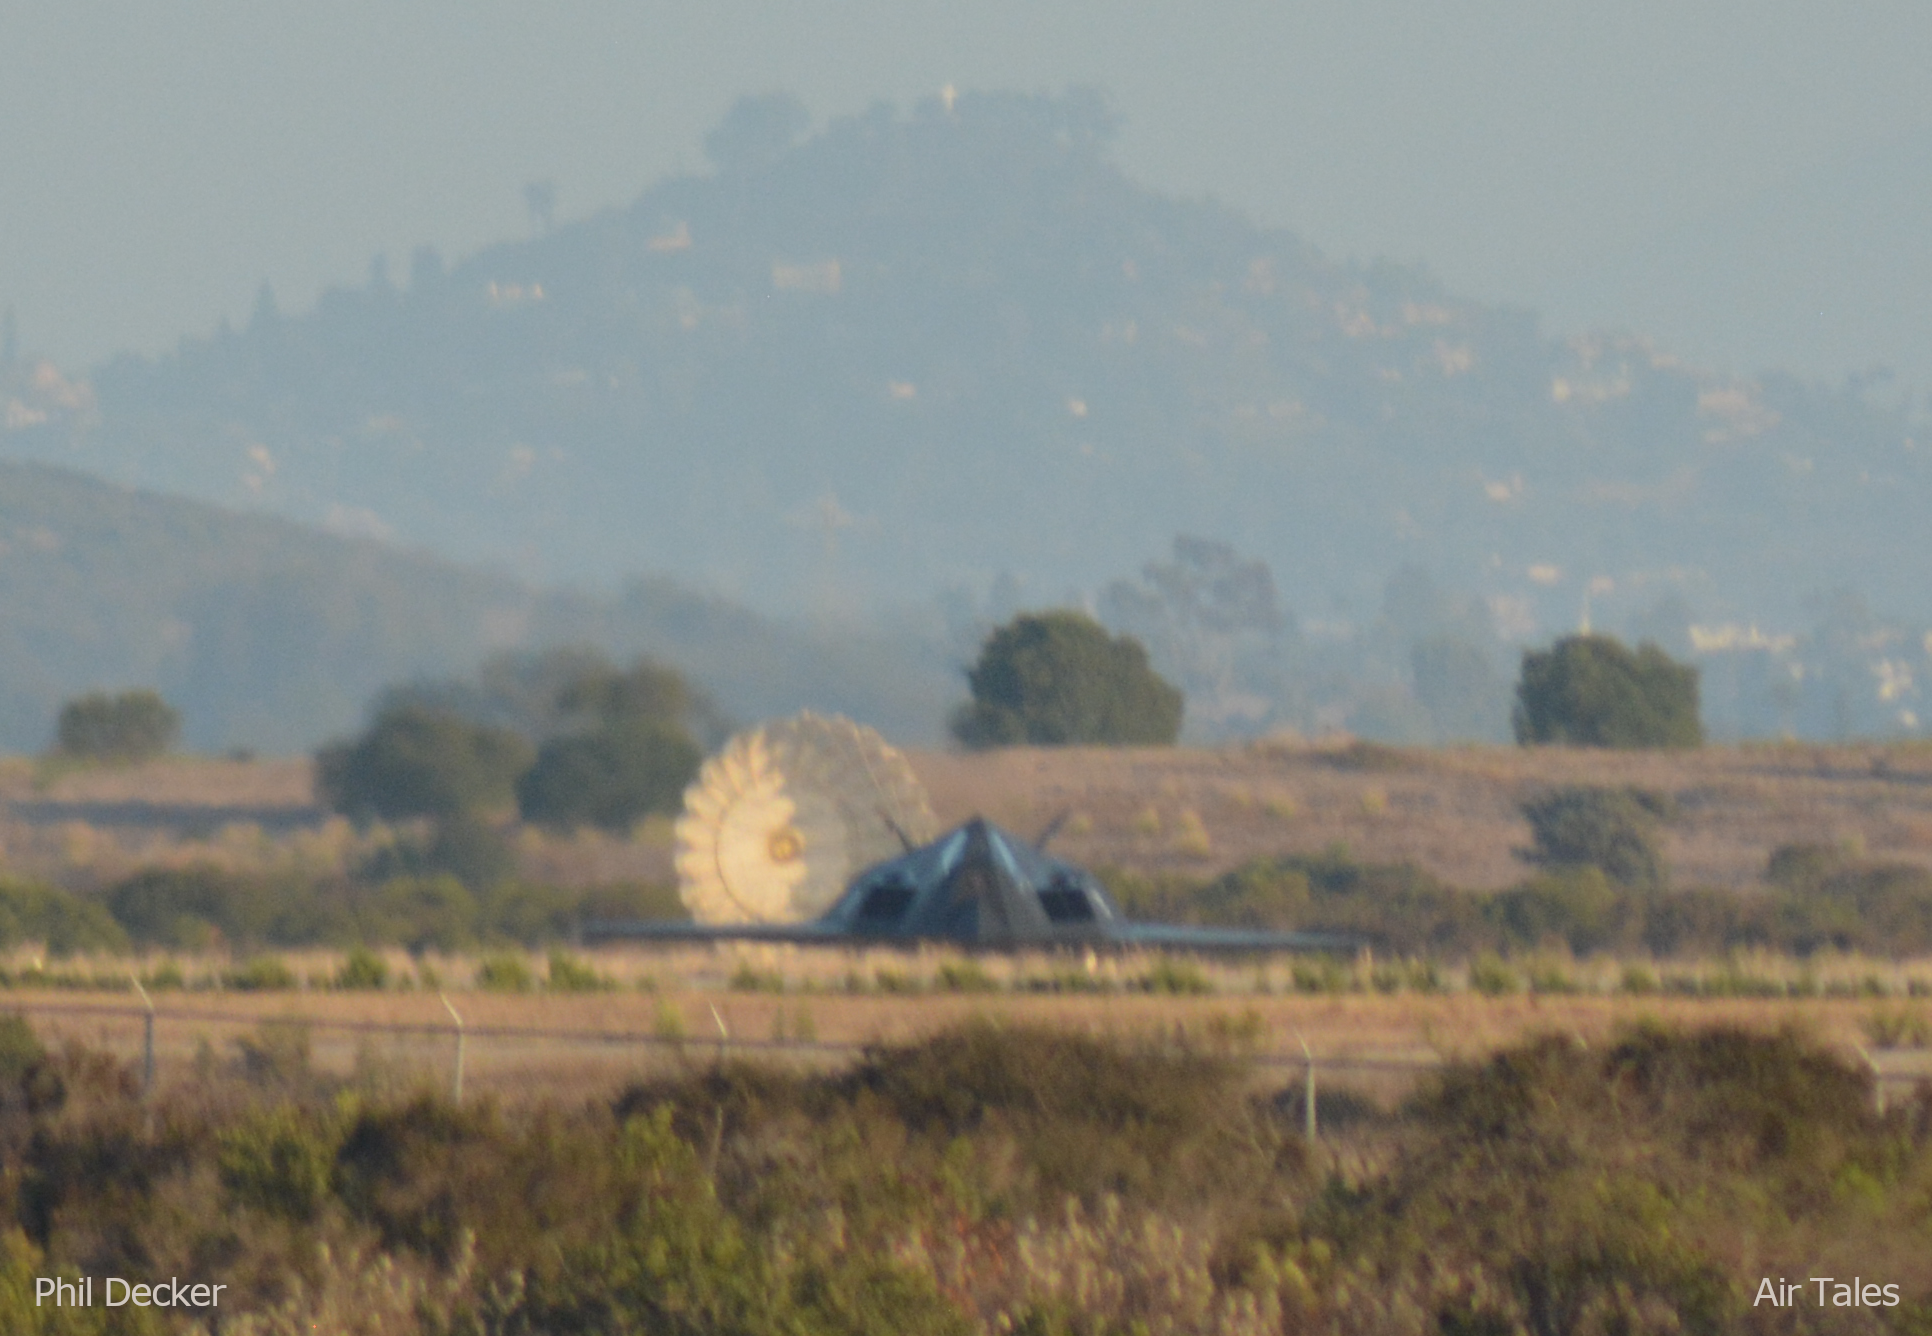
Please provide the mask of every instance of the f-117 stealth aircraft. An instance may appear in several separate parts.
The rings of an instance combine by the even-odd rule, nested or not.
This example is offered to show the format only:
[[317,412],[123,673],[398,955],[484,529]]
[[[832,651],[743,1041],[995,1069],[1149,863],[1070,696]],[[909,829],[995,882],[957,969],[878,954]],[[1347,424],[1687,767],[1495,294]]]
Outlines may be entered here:
[[1097,878],[1085,869],[1045,853],[1038,842],[1030,843],[977,817],[926,844],[860,872],[821,918],[795,923],[594,922],[583,925],[583,936],[594,941],[620,938],[691,942],[736,941],[859,946],[946,943],[967,949],[1140,948],[1211,952],[1352,951],[1359,944],[1341,935],[1184,926],[1129,921]]

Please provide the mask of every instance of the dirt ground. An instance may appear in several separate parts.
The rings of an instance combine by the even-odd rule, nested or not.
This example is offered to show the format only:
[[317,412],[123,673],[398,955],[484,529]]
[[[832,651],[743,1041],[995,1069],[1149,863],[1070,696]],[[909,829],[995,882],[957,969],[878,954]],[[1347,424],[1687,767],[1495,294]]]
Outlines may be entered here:
[[[1632,784],[1670,794],[1681,813],[1665,834],[1666,855],[1678,883],[1738,887],[1757,883],[1772,849],[1794,839],[1844,843],[1877,858],[1932,864],[1932,749],[1916,746],[1763,744],[1671,753],[1496,747],[1401,749],[1281,740],[1215,749],[1013,749],[982,754],[910,753],[942,822],[982,814],[1031,837],[1064,812],[1054,851],[1092,865],[1206,878],[1256,857],[1346,845],[1359,860],[1414,863],[1457,885],[1488,888],[1510,884],[1526,870],[1514,853],[1530,837],[1517,805],[1542,789],[1561,784]],[[146,861],[322,866],[351,856],[366,838],[315,807],[308,761],[183,758],[123,769],[52,772],[30,760],[0,761],[0,858],[17,871],[85,884],[110,878]],[[515,838],[527,874],[570,883],[671,876],[669,825],[659,818],[626,840],[591,833],[566,839],[523,830]]]

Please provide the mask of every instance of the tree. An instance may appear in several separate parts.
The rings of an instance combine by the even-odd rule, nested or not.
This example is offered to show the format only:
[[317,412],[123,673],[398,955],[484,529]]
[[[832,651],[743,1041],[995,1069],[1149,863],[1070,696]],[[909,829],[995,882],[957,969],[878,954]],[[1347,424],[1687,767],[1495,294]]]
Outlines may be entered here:
[[58,750],[65,755],[93,760],[138,761],[165,753],[177,740],[181,726],[180,716],[156,691],[143,689],[111,696],[98,691],[67,702],[61,710],[57,725]]
[[389,689],[380,698],[377,712],[410,704],[452,713],[475,722],[520,733],[538,745],[560,735],[581,732],[623,716],[643,716],[678,723],[703,746],[719,743],[732,731],[729,722],[709,696],[673,669],[646,657],[621,670],[594,646],[577,645],[501,653],[486,660],[473,678],[420,681]]
[[1100,610],[1107,625],[1133,635],[1148,649],[1150,658],[1183,689],[1195,730],[1212,737],[1254,735],[1295,716],[1300,706],[1300,684],[1293,662],[1297,634],[1292,617],[1281,608],[1272,573],[1264,561],[1242,557],[1231,545],[1180,535],[1173,540],[1171,562],[1148,562],[1139,581],[1115,580],[1101,593]]
[[1513,722],[1519,744],[1550,743],[1623,748],[1697,747],[1704,741],[1699,714],[1698,669],[1675,662],[1654,644],[1644,643],[1634,653],[1612,636],[1578,635],[1561,639],[1547,651],[1525,651]]
[[1072,610],[1020,615],[990,634],[968,676],[973,699],[957,709],[950,725],[955,736],[970,748],[1027,743],[1038,745],[1169,745],[1178,737],[1184,708],[1182,692],[1153,672],[1142,644],[1130,637],[1115,638],[1089,616]]
[[358,818],[450,817],[506,804],[511,797],[513,780],[533,762],[530,744],[516,733],[473,723],[453,713],[406,704],[383,711],[359,739],[327,748],[317,755],[318,788],[330,809]]
[[515,783],[519,812],[526,821],[561,827],[589,824],[621,832],[650,812],[675,810],[685,787],[697,772],[701,757],[698,747],[682,729],[661,722],[643,721],[589,733],[558,737],[543,745],[533,766]]
[[703,755],[690,725],[716,726],[715,707],[676,670],[643,657],[621,672],[598,660],[558,688],[554,704],[560,717],[575,723],[575,729],[545,741],[532,768],[517,781],[516,792],[520,814],[525,820],[558,827],[591,825],[622,832],[649,812],[675,810],[683,790],[696,773]]

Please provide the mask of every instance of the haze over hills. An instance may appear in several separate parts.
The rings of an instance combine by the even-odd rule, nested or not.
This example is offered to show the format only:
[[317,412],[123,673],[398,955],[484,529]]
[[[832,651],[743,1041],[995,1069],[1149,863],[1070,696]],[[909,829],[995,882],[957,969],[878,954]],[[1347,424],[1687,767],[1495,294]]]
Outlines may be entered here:
[[[69,463],[120,481],[402,543],[539,581],[611,587],[637,572],[655,572],[791,619],[853,619],[946,596],[952,639],[924,624],[899,650],[941,682],[992,615],[1073,598],[1157,643],[1157,662],[1188,680],[1193,714],[1233,729],[1340,724],[1395,737],[1498,735],[1512,646],[1593,621],[1662,637],[1675,652],[1743,653],[1709,674],[1731,731],[1917,729],[1917,683],[1932,676],[1916,624],[1932,620],[1932,596],[1902,551],[1932,495],[1925,427],[1883,389],[1704,373],[1638,338],[1550,337],[1530,314],[1466,300],[1411,266],[1341,264],[1211,201],[1175,200],[1135,184],[1108,161],[1110,118],[1098,98],[968,94],[845,119],[804,137],[805,114],[785,98],[746,99],[706,142],[715,171],[658,182],[634,203],[448,264],[431,252],[289,315],[265,292],[252,321],[154,359],[121,358],[83,379],[16,362],[7,368],[5,453]],[[1447,635],[1479,650],[1443,707],[1418,716],[1418,644]],[[1219,587],[1254,592],[1234,625],[1196,596]]]
[[1566,279],[1560,299],[1567,310],[1624,311],[1626,321],[1667,344],[1682,345],[1702,332],[1710,312],[1724,311],[1734,327],[1723,343],[1726,357],[1743,366],[1777,366],[1822,361],[1898,378],[1921,393],[1932,385],[1932,257],[1921,240],[1932,226],[1932,199],[1924,189],[1932,177],[1932,141],[1918,128],[1818,163],[1807,164],[1733,205],[1692,215]]
[[614,598],[554,593],[368,540],[344,539],[269,516],[236,515],[201,503],[154,496],[42,465],[3,463],[0,471],[0,751],[34,751],[49,745],[61,701],[85,690],[155,686],[183,712],[186,744],[205,751],[241,747],[276,753],[297,752],[357,726],[377,692],[411,680],[466,675],[491,654],[587,643],[619,657],[647,650],[683,668],[711,689],[727,714],[743,721],[809,706],[857,713],[912,739],[932,739],[958,686],[947,665],[899,642],[881,644],[862,636],[812,634],[658,581],[636,581]]
[[446,266],[425,252],[400,283],[383,273],[291,316],[264,300],[253,321],[155,360],[121,359],[92,376],[95,424],[67,435],[52,421],[9,434],[9,453],[59,458],[128,482],[382,535],[536,577],[608,581],[643,569],[710,583],[766,611],[921,601],[946,584],[979,586],[1006,570],[1051,598],[1133,570],[1179,531],[1227,541],[1268,561],[1295,607],[1367,609],[1390,570],[1413,561],[1448,585],[1512,600],[1544,630],[1573,623],[1587,581],[1612,582],[1600,609],[1677,590],[1704,616],[1790,621],[1803,594],[1849,586],[1899,613],[1932,614],[1932,599],[1895,552],[1932,490],[1932,470],[1903,412],[1851,389],[1706,376],[1637,340],[1551,339],[1530,315],[1461,298],[1410,267],[1341,265],[1211,202],[1172,200],[1132,183],[1107,161],[1108,116],[1097,99],[970,95],[846,119],[801,142],[785,101],[747,102],[710,140],[716,172],[657,183],[632,204]]

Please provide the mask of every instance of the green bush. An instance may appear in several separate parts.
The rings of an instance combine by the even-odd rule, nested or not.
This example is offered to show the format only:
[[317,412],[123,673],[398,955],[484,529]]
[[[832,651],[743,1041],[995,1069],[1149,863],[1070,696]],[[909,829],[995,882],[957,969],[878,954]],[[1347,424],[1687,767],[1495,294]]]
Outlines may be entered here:
[[1655,972],[1647,967],[1634,964],[1626,967],[1623,971],[1619,986],[1621,993],[1632,996],[1655,996],[1660,990],[1660,984]]
[[1485,954],[1476,958],[1469,966],[1468,978],[1470,988],[1483,995],[1492,997],[1509,995],[1522,991],[1523,983],[1519,976],[1500,959],[1492,955]]
[[1810,892],[1818,890],[1827,879],[1856,861],[1847,850],[1838,845],[1816,842],[1793,842],[1779,845],[1768,858],[1764,879],[1770,884],[1792,892]]
[[286,963],[275,957],[264,956],[251,959],[239,967],[223,975],[223,986],[238,991],[288,991],[297,987],[297,978]]
[[1153,671],[1141,644],[1130,637],[1112,638],[1103,627],[1081,612],[1059,611],[1022,615],[991,633],[968,676],[972,699],[955,713],[950,726],[958,741],[975,748],[1017,744],[1049,745],[1169,745],[1178,737],[1183,716],[1183,694]]
[[1612,884],[1595,865],[1560,867],[1519,886],[1495,893],[1484,906],[1484,917],[1494,924],[1509,945],[1519,947],[1561,946],[1578,954],[1631,945],[1641,924],[1641,909],[1629,893]]
[[1655,887],[1664,884],[1664,866],[1656,836],[1657,824],[1672,809],[1667,799],[1638,790],[1570,785],[1524,803],[1521,810],[1530,823],[1534,847],[1524,856],[1530,861],[1554,868],[1595,868],[1624,886]]
[[60,958],[78,952],[125,950],[129,936],[105,907],[60,888],[8,879],[0,881],[0,949],[10,949],[33,941],[44,945],[50,954]]
[[1350,991],[1352,982],[1350,972],[1340,961],[1328,956],[1320,956],[1312,959],[1295,961],[1291,967],[1290,979],[1296,992],[1307,994],[1341,994]]
[[481,962],[474,977],[475,987],[492,992],[521,993],[532,991],[535,982],[527,964],[520,956],[503,954],[488,957]]
[[364,939],[371,942],[398,942],[417,955],[426,951],[455,952],[473,944],[478,938],[479,908],[475,897],[458,878],[447,875],[397,878],[384,883],[374,893],[364,919]]
[[310,1223],[328,1200],[337,1138],[333,1129],[286,1103],[263,1108],[220,1136],[216,1162],[221,1183],[233,1202],[291,1221]]
[[998,991],[998,984],[977,961],[968,959],[942,963],[937,971],[935,981],[939,990],[958,993],[989,993]]
[[615,988],[615,982],[592,967],[561,951],[552,951],[549,956],[546,990],[558,993],[588,993],[609,991]]
[[18,1013],[0,1014],[0,1089],[16,1089],[46,1062],[47,1053],[29,1022]]
[[56,731],[58,752],[77,759],[129,762],[152,758],[170,750],[180,736],[181,716],[153,690],[134,690],[111,696],[97,691],[67,702],[60,711]]
[[1139,987],[1145,992],[1183,996],[1199,996],[1213,992],[1212,983],[1199,965],[1192,961],[1162,957],[1156,961],[1138,981]]
[[380,956],[364,947],[358,947],[350,952],[333,977],[332,986],[344,991],[380,991],[387,986],[389,978],[388,964]]
[[782,974],[774,970],[759,969],[748,962],[740,962],[727,982],[730,990],[740,992],[781,994],[785,992],[785,981]]
[[1645,643],[1634,653],[1613,637],[1580,634],[1559,640],[1549,651],[1525,651],[1513,721],[1519,744],[1548,743],[1620,748],[1679,748],[1700,746],[1704,736],[1699,716],[1698,669],[1674,662],[1654,644]]
[[491,821],[479,814],[465,811],[443,816],[436,821],[432,837],[424,854],[422,871],[431,875],[444,874],[452,876],[474,891],[485,892],[511,879],[516,873],[515,855],[503,832]]

